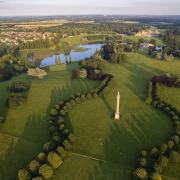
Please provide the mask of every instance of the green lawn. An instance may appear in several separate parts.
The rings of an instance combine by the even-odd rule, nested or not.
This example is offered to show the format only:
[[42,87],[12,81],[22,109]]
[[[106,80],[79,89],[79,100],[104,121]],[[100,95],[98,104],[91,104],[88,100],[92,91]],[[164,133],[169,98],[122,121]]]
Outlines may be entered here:
[[16,175],[18,169],[26,165],[42,148],[42,144],[48,140],[48,115],[47,113],[52,106],[57,102],[68,97],[73,93],[76,93],[89,90],[97,86],[97,82],[91,81],[71,80],[71,70],[74,66],[78,66],[73,64],[67,67],[65,65],[55,66],[51,68],[49,75],[45,79],[41,80],[37,79],[33,79],[25,75],[13,78],[12,80],[4,83],[0,83],[1,88],[0,89],[0,106],[2,107],[5,105],[4,103],[8,95],[7,90],[7,84],[17,80],[30,81],[31,83],[31,87],[28,96],[27,102],[20,107],[12,108],[7,111],[7,108],[1,109],[1,114],[6,113],[6,121],[2,126],[0,130],[0,179],[7,179],[12,180]]
[[[131,173],[134,167],[138,151],[144,149],[149,148],[162,142],[166,142],[173,129],[170,119],[161,112],[146,104],[144,101],[147,91],[147,82],[152,76],[166,72],[174,74],[179,74],[180,61],[165,62],[154,60],[145,55],[133,53],[129,55],[129,62],[125,65],[119,65],[107,64],[104,71],[113,74],[114,77],[110,85],[105,91],[102,97],[98,97],[87,101],[82,104],[76,105],[69,113],[67,119],[68,124],[77,137],[77,141],[74,145],[72,152],[69,153],[61,168],[56,171],[53,180],[61,179],[64,180],[69,180],[73,179],[80,180],[98,179],[117,180],[121,179],[126,180],[131,179]],[[67,98],[72,94],[89,90],[97,86],[97,82],[92,81],[74,80],[71,79],[71,70],[77,64],[67,65],[52,66],[49,75],[44,80],[34,79],[24,75],[14,78],[11,81],[0,83],[0,106],[3,108],[0,113],[7,113],[7,118],[5,123],[0,130],[0,179],[7,180],[14,179],[18,169],[25,166],[41,149],[44,142],[48,140],[48,126],[47,128],[48,112],[50,107],[61,100]],[[6,89],[8,83],[17,80],[22,80],[31,82],[31,86],[26,103],[19,107],[10,109],[4,108],[3,103],[8,95]],[[113,120],[117,91],[121,92],[121,119],[118,121]]]
[[[159,83],[157,87],[157,91],[158,97],[162,100],[169,104],[170,104],[175,107],[176,107],[179,112],[180,110],[180,88],[173,88],[167,87],[163,85],[159,85]],[[180,179],[180,170],[179,172],[180,166],[180,162],[178,163],[170,163],[163,174],[165,176],[165,180],[169,180],[169,177],[171,177],[175,179]]]
[[[59,179],[70,180],[71,178],[79,180],[98,179],[116,180],[121,179],[132,179],[131,174],[137,158],[138,151],[158,145],[163,142],[166,142],[172,131],[173,127],[170,119],[166,115],[150,106],[144,103],[144,101],[146,94],[147,81],[153,76],[167,72],[175,74],[179,73],[180,62],[175,60],[171,62],[165,62],[154,60],[143,55],[137,54],[129,54],[130,59],[128,65],[119,65],[107,64],[105,71],[114,75],[114,78],[111,85],[106,89],[102,97],[86,101],[72,109],[68,115],[68,119],[69,125],[77,136],[77,141],[74,146],[72,151],[69,156],[65,161],[62,167],[56,173],[52,179],[55,180]],[[120,91],[121,95],[121,117],[120,121],[115,121],[113,118],[117,91]]]
[[180,110],[180,88],[172,88],[162,85],[158,84],[157,87],[157,94],[159,98],[163,101],[164,101],[169,104],[173,105],[179,112]]

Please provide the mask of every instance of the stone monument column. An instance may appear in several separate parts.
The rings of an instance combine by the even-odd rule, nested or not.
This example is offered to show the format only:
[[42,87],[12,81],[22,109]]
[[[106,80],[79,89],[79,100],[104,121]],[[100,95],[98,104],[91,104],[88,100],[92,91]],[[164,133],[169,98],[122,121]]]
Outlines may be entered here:
[[119,109],[120,103],[120,93],[118,91],[117,98],[116,111],[115,115],[115,119],[118,120],[120,119],[120,113]]

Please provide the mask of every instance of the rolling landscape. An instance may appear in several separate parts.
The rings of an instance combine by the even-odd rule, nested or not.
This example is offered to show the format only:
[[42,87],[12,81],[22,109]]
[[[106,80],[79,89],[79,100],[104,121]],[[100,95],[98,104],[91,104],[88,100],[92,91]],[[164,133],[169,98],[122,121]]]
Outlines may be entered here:
[[[180,17],[178,9],[179,1],[165,2],[159,0],[155,2],[136,0],[140,7],[138,7],[129,0],[125,3],[114,0],[112,4],[107,0],[105,5],[100,6],[93,0],[92,4],[85,3],[80,0],[64,2],[40,0],[28,2],[5,0],[0,2],[0,180],[138,180],[180,180],[180,32]],[[140,14],[135,14],[134,8]],[[84,7],[88,7],[86,12]]]

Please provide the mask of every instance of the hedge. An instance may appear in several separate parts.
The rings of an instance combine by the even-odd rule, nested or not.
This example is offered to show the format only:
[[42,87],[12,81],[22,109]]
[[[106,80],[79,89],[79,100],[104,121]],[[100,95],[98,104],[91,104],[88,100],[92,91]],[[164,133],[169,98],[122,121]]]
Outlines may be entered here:
[[113,76],[107,75],[107,76],[104,74],[101,85],[96,89],[90,92],[86,93],[79,93],[75,95],[72,95],[68,100],[60,102],[59,104],[54,105],[54,107],[50,110],[49,115],[50,113],[49,126],[49,133],[51,137],[51,140],[43,144],[43,151],[38,154],[35,159],[30,162],[27,167],[28,170],[24,169],[23,170],[19,170],[18,175],[18,179],[21,180],[21,175],[24,179],[25,180],[28,178],[35,180],[48,179],[52,177],[54,169],[58,168],[63,162],[66,156],[66,151],[67,151],[72,149],[72,144],[74,143],[76,139],[73,133],[66,127],[66,123],[65,121],[66,115],[70,108],[76,104],[76,103],[80,103],[88,99],[95,97],[99,94],[101,93],[111,80]]

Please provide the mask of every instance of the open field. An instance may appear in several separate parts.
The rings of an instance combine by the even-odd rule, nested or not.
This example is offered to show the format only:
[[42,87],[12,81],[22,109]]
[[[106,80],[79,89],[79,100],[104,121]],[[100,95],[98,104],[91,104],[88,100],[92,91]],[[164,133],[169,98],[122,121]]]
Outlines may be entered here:
[[[58,102],[62,99],[69,97],[72,93],[76,93],[89,90],[92,88],[97,86],[97,82],[91,81],[72,81],[70,72],[72,67],[77,65],[71,65],[67,67],[64,65],[59,66],[51,67],[50,73],[45,79],[41,80],[37,79],[33,79],[25,75],[13,78],[12,80],[5,83],[0,83],[1,88],[0,89],[0,98],[5,101],[8,95],[6,89],[8,84],[14,81],[20,80],[25,81],[31,82],[31,87],[29,93],[28,98],[26,103],[16,108],[12,108],[8,110],[5,108],[1,110],[3,114],[3,111],[7,111],[6,120],[0,130],[0,179],[4,179],[11,180],[16,176],[18,169],[24,167],[42,148],[42,144],[48,140],[48,112],[54,103]],[[3,107],[4,102],[0,101],[0,106]]]

